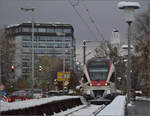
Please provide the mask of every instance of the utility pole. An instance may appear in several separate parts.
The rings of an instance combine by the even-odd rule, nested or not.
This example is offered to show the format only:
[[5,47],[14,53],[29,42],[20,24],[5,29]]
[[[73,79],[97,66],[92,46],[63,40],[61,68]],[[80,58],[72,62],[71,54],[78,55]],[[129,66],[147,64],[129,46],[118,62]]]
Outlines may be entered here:
[[86,51],[87,43],[99,42],[101,41],[93,41],[87,40],[83,40],[83,63],[85,66],[86,62],[86,56],[88,56],[92,51],[90,53],[86,54]]
[[83,40],[83,63],[85,66],[86,62],[86,40]]

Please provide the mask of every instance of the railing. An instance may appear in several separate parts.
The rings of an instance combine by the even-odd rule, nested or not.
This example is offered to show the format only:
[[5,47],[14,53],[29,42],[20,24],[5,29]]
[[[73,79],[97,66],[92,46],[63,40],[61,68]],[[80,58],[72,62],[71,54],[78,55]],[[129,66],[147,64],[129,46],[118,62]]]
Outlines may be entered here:
[[67,110],[67,109],[77,106],[82,105],[82,104],[81,100],[79,96],[57,96],[59,97],[48,98],[34,99],[26,101],[22,101],[11,103],[1,103],[1,109],[0,107],[1,115],[54,115],[52,114],[56,113]]

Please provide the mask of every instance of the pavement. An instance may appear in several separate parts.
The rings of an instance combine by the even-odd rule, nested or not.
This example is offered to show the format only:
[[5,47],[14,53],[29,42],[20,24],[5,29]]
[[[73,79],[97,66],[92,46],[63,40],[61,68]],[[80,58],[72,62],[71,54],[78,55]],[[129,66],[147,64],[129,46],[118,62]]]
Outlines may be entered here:
[[132,102],[134,103],[130,106],[128,106],[126,114],[126,116],[150,116],[150,101],[138,100]]

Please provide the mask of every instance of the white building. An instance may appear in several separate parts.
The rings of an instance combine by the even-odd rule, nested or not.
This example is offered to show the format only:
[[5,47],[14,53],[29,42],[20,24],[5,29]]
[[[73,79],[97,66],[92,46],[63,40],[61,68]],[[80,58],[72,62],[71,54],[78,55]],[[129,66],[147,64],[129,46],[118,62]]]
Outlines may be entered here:
[[[128,45],[122,45],[120,48],[119,52],[119,56],[128,56]],[[135,53],[134,52],[134,48],[133,45],[130,46],[131,50],[131,54]]]
[[112,33],[111,42],[112,46],[115,47],[119,48],[120,46],[120,34],[118,30],[117,29],[113,29]]

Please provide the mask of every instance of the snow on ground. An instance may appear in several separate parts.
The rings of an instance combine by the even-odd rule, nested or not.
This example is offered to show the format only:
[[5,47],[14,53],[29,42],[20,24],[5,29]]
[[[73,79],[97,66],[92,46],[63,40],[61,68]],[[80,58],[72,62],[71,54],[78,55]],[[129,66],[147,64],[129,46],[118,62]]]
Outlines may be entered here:
[[69,109],[65,111],[63,111],[59,113],[56,114],[56,113],[53,115],[51,116],[64,116],[71,112],[79,109],[86,106],[87,105],[79,105],[81,106],[77,106],[73,108]]
[[[125,96],[118,96],[110,103],[112,104],[110,104],[103,109],[98,115],[99,116],[124,116],[125,110],[125,105],[126,103]],[[88,107],[83,109],[73,113],[74,114],[70,114],[70,116],[91,116],[94,111],[100,107],[102,106],[100,105],[91,105]],[[71,109],[69,109],[66,111],[55,114],[52,116],[64,116],[71,112],[75,110],[77,110],[85,106],[86,105],[81,105],[76,107],[75,107]]]
[[150,98],[144,97],[136,96],[136,100],[139,100],[150,101]]
[[75,107],[71,109],[66,110],[66,111],[55,114],[52,116],[64,116],[73,111],[78,110],[80,110],[69,115],[67,116],[91,116],[94,111],[100,107],[102,106],[100,105],[88,105],[90,106],[82,109],[81,108],[87,105],[82,105]]
[[126,103],[125,96],[118,96],[111,102],[112,103],[108,105],[97,115],[100,116],[124,116],[125,112],[125,105]]
[[25,101],[11,102],[13,103],[4,102],[0,102],[0,111],[6,111],[18,109],[22,109],[30,107],[38,106],[44,104],[52,102],[57,101],[68,99],[75,98],[80,98],[80,96],[54,96],[56,97],[47,98],[33,99]]

